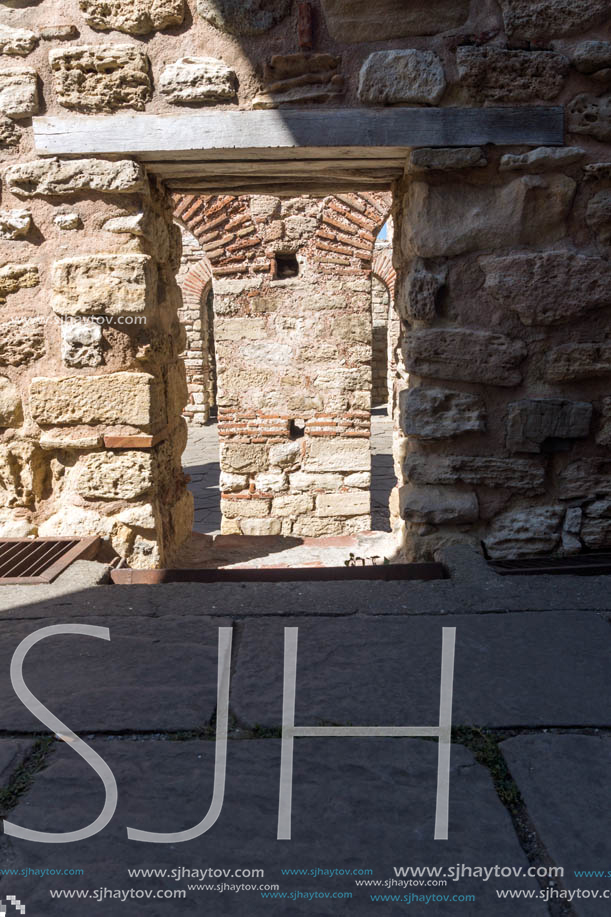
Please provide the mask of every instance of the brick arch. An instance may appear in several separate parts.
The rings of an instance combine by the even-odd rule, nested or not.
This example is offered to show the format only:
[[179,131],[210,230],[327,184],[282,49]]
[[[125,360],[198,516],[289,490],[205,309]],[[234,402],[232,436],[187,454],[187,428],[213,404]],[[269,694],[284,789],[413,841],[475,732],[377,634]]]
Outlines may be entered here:
[[393,263],[391,249],[380,249],[375,251],[372,264],[372,273],[386,286],[393,301],[395,297],[397,275]]
[[371,271],[374,254],[375,240],[390,215],[392,198],[391,192],[377,193],[361,193],[332,195],[325,199],[321,222],[315,236],[315,245],[316,257],[321,269],[330,272],[349,273],[360,273],[364,270]]

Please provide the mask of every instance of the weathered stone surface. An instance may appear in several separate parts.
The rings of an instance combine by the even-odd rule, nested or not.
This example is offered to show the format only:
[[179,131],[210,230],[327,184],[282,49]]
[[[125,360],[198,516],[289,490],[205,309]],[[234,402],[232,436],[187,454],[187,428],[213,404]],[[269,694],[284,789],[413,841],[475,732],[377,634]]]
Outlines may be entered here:
[[79,34],[78,28],[74,24],[68,23],[64,23],[58,22],[40,28],[39,33],[42,40],[49,41],[69,41],[77,38]]
[[34,69],[25,67],[7,67],[0,72],[0,112],[14,119],[27,118],[38,113],[39,109],[38,86],[38,78],[37,73]]
[[147,186],[142,166],[130,160],[121,160],[110,162],[98,159],[63,160],[52,158],[17,164],[7,169],[4,176],[6,185],[9,191],[19,197],[66,196],[88,191],[117,194],[144,192]]
[[572,555],[580,552],[582,548],[582,544],[579,537],[582,523],[583,513],[581,507],[569,507],[566,512],[563,524],[561,536],[562,540],[562,553],[566,555]]
[[584,93],[575,97],[567,106],[568,121],[567,126],[570,133],[590,135],[601,141],[611,140],[611,94],[599,96],[592,94]]
[[341,471],[345,472],[360,471],[369,471],[371,465],[370,448],[368,439],[347,439],[338,437],[328,438],[312,438],[307,444],[304,466],[305,471],[317,471],[328,472]]
[[269,472],[259,473],[255,475],[255,488],[258,493],[279,493],[288,489],[288,482],[286,474],[283,472],[267,471]]
[[480,167],[485,167],[488,161],[485,151],[480,147],[458,147],[456,148],[421,148],[411,151],[406,168],[409,172],[448,171],[454,171],[467,168]]
[[591,310],[608,306],[611,301],[608,264],[605,260],[564,251],[533,253],[520,252],[504,257],[481,258],[479,262],[486,275],[485,288],[496,300],[510,310],[517,312],[522,323],[527,326],[560,324],[580,318]]
[[130,450],[116,453],[108,452],[90,454],[85,460],[79,472],[76,485],[77,493],[86,498],[96,500],[112,500],[135,499],[148,493],[153,485],[153,457],[151,452]]
[[341,58],[327,53],[299,53],[275,54],[265,63],[264,70],[265,92],[257,96],[252,103],[253,108],[269,109],[275,108],[284,103],[302,101],[324,101],[340,95],[344,92],[344,79],[340,72]]
[[326,473],[322,472],[314,473],[298,471],[289,475],[290,486],[291,492],[318,491],[334,491],[339,490],[343,483],[342,475],[335,473]]
[[32,225],[32,216],[30,211],[24,210],[5,210],[0,212],[0,239],[13,240],[24,238],[30,230]]
[[477,521],[479,514],[479,507],[477,497],[473,491],[463,490],[452,486],[444,487],[410,484],[400,489],[399,495],[401,515],[408,521],[432,524],[464,524]]
[[290,7],[290,0],[197,0],[197,10],[200,15],[218,29],[229,34],[239,36],[247,36],[263,34],[268,31],[286,16]]
[[594,549],[608,547],[611,543],[611,499],[600,499],[590,504],[586,507],[580,533],[584,544],[587,548]]
[[4,149],[16,146],[19,142],[20,132],[13,120],[0,112],[0,149]]
[[580,43],[575,47],[572,54],[573,64],[579,72],[589,74],[611,67],[611,42],[605,41],[589,40]]
[[299,460],[301,453],[301,443],[298,441],[288,441],[290,442],[276,444],[270,447],[269,460],[271,466],[276,466],[282,468],[293,468]]
[[593,458],[589,459],[580,459],[569,464],[558,476],[558,494],[561,499],[575,499],[611,493],[611,459],[605,458]]
[[248,476],[224,471],[220,472],[219,487],[222,493],[238,492],[247,489],[248,485]]
[[538,492],[543,489],[545,477],[544,467],[535,461],[498,458],[486,456],[427,455],[416,453],[407,456],[404,465],[404,471],[409,483],[454,485],[458,483],[505,488],[512,490]]
[[115,30],[134,35],[143,35],[155,30],[159,30],[183,23],[184,13],[184,0],[79,0],[79,6],[87,22],[92,28],[107,31]]
[[45,353],[44,324],[36,322],[13,323],[9,322],[0,323],[0,365],[20,366],[28,364],[43,357]]
[[357,493],[345,492],[330,494],[321,494],[316,497],[316,515],[321,517],[350,516],[364,515],[370,513],[370,497],[369,492],[355,492]]
[[[549,441],[565,441],[588,436],[592,417],[592,404],[588,402],[580,402],[557,399],[526,399],[508,404],[506,426],[506,441],[508,449],[513,452],[531,452],[535,453],[546,451],[546,446],[554,447],[557,452],[562,443]],[[571,443],[566,443],[567,449]]]
[[441,99],[446,87],[446,83],[443,65],[440,58],[433,52],[413,49],[375,52],[368,57],[361,70],[358,89],[360,101],[376,105],[402,103],[436,104]]
[[567,77],[570,65],[568,58],[552,51],[528,51],[512,50],[491,46],[484,47],[464,46],[457,49],[457,59],[459,82],[474,100],[496,102],[526,102],[538,99],[549,101],[559,94]]
[[29,29],[16,28],[3,24],[0,27],[0,54],[15,56],[26,56],[35,48],[38,43],[39,39],[37,34]]
[[103,362],[102,349],[102,330],[99,324],[91,322],[62,322],[61,333],[62,339],[61,350],[62,360],[66,365],[75,367],[94,366],[99,366]]
[[490,556],[496,559],[509,559],[552,552],[558,546],[560,539],[560,525],[564,512],[563,506],[550,505],[503,513],[494,520],[484,539],[485,546]]
[[165,408],[162,384],[149,373],[119,372],[95,376],[83,376],[77,375],[60,378],[33,378],[30,389],[30,408],[34,420],[42,425],[63,425],[108,423],[113,424],[129,424],[146,430],[165,421]]
[[420,387],[407,389],[400,393],[399,399],[400,411],[400,425],[405,434],[411,437],[429,440],[443,439],[471,432],[484,432],[486,428],[486,409],[483,399],[478,395],[437,388]]
[[0,377],[0,427],[9,427],[19,425],[22,419],[22,413],[21,398],[17,388],[7,377]]
[[268,448],[264,445],[235,442],[226,442],[221,444],[221,466],[224,471],[241,474],[264,471],[268,466]]
[[578,343],[562,345],[550,351],[547,357],[545,367],[545,378],[551,382],[559,382],[598,377],[611,373],[611,342]]
[[57,225],[60,230],[65,231],[74,231],[82,228],[82,221],[78,213],[74,212],[69,213],[59,213],[53,218],[53,222]]
[[601,411],[601,418],[600,427],[596,437],[596,442],[600,445],[611,446],[611,398],[605,398],[602,400]]
[[38,267],[33,264],[23,264],[9,263],[3,265],[0,269],[0,303],[6,302],[8,296],[20,290],[33,287],[39,284],[39,276]]
[[434,378],[472,382],[482,382],[487,384],[512,387],[519,384],[522,378],[519,368],[527,353],[526,345],[521,341],[509,338],[500,334],[462,329],[429,329],[411,332],[406,336],[404,343],[404,358],[407,371],[419,376],[428,376]]
[[410,322],[417,322],[430,325],[434,322],[437,316],[436,306],[438,294],[446,282],[447,270],[430,271],[421,259],[415,259],[411,265],[409,270],[402,278],[396,299],[396,306],[399,314]]
[[226,519],[262,517],[269,515],[271,503],[270,499],[256,498],[237,498],[231,499],[226,497],[222,497],[221,502],[221,510],[223,515]]
[[113,255],[87,255],[64,259],[55,262],[52,269],[52,295],[51,306],[56,313],[62,315],[85,315],[102,314],[114,315],[144,313],[155,304],[156,282],[155,264],[150,256],[137,254]]
[[458,27],[467,20],[469,9],[468,0],[429,0],[429,2],[414,2],[406,5],[404,0],[378,0],[374,6],[365,0],[322,0],[322,4],[327,26],[332,38],[341,42],[369,42],[374,35],[377,41],[411,36],[434,34]]
[[143,109],[151,94],[151,84],[147,54],[133,45],[121,44],[94,45],[73,46],[68,49],[55,49],[50,52],[49,57],[54,76],[57,101],[65,108],[86,112],[109,111],[125,108]]
[[611,5],[608,0],[501,0],[505,28],[509,37],[531,40],[547,39],[551,36],[569,35],[586,31],[604,21],[611,13]]
[[479,249],[487,250],[512,247],[523,244],[542,244],[554,241],[565,236],[565,223],[576,189],[576,183],[566,175],[557,174],[548,176],[523,176],[500,188],[462,183],[439,186],[432,186],[422,181],[412,181],[403,200],[404,214],[402,233],[402,245],[405,256],[437,257],[452,256]]
[[575,164],[583,159],[586,154],[584,150],[578,147],[539,147],[526,153],[518,154],[506,154],[501,157],[499,171],[521,171],[529,173],[538,173]]
[[271,536],[275,536],[281,534],[282,524],[279,519],[269,517],[261,519],[255,518],[246,518],[240,520],[240,528],[243,535],[260,537]]
[[607,244],[611,243],[611,191],[601,191],[593,196],[588,203],[586,211],[586,221],[588,225],[596,234],[600,242]]
[[159,90],[169,101],[176,104],[187,103],[229,101],[235,99],[237,90],[237,77],[234,71],[218,59],[207,57],[184,57],[165,67],[159,79]]
[[292,494],[290,495],[281,495],[273,499],[271,512],[273,516],[282,517],[296,517],[311,512],[314,505],[314,498],[309,494]]
[[31,507],[41,498],[46,480],[48,467],[43,453],[37,444],[23,441],[0,446],[0,507]]

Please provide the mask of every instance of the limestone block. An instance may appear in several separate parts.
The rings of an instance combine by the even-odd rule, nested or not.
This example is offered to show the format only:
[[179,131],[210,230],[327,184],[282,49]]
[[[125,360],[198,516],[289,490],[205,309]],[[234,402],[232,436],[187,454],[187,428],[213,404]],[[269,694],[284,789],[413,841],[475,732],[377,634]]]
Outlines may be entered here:
[[24,441],[19,441],[0,446],[0,507],[32,507],[42,496],[47,476],[48,466],[43,451],[35,444]]
[[484,540],[488,554],[495,559],[510,559],[552,552],[558,546],[560,539],[560,525],[565,510],[561,505],[547,505],[503,513],[494,520]]
[[545,379],[550,382],[561,382],[592,378],[611,374],[611,343],[603,342],[593,342],[591,343],[579,343],[563,345],[550,351],[546,358],[545,369]]
[[345,476],[344,481],[344,486],[348,488],[362,488],[369,489],[371,486],[371,472],[356,472]]
[[102,347],[102,330],[100,325],[90,322],[62,322],[61,329],[61,351],[62,359],[65,365],[74,367],[97,366],[103,362]]
[[18,119],[31,117],[39,112],[38,83],[37,73],[34,69],[26,67],[8,67],[0,71],[0,111],[11,118]]
[[[566,441],[588,436],[592,417],[592,404],[588,402],[578,402],[559,399],[526,399],[508,404],[506,423],[506,436],[507,448],[513,452],[527,452],[538,453],[546,450],[545,446],[555,445],[550,441]],[[556,450],[561,445],[556,443]],[[566,449],[571,445],[567,442]]]
[[147,529],[155,529],[159,522],[159,516],[157,507],[152,504],[147,502],[130,506],[111,517],[121,523],[131,527]]
[[156,304],[156,268],[151,256],[135,254],[119,255],[115,254],[101,255],[96,254],[63,259],[53,264],[51,275],[52,291],[51,306],[57,314],[70,316],[81,315],[106,314],[111,316],[144,313]]
[[20,132],[13,120],[1,112],[0,113],[0,149],[4,149],[16,146],[19,142],[20,136]]
[[152,92],[147,54],[134,45],[120,44],[91,45],[73,46],[68,49],[55,49],[50,51],[49,58],[54,77],[57,100],[63,107],[84,112],[109,111],[125,108],[143,109]]
[[420,259],[415,259],[409,270],[402,278],[396,298],[396,306],[399,314],[410,322],[418,322],[429,325],[433,323],[437,316],[436,306],[438,294],[446,282],[447,270],[433,272],[425,267],[424,262]]
[[8,296],[22,289],[37,286],[39,283],[39,276],[38,267],[33,264],[26,264],[8,263],[0,267],[0,303],[6,302]]
[[566,512],[561,534],[562,542],[562,554],[569,555],[578,553],[582,550],[582,545],[579,537],[581,529],[583,514],[581,507],[569,507]]
[[586,221],[588,225],[596,234],[600,242],[604,244],[611,244],[611,191],[601,191],[593,196],[588,203],[586,211]]
[[246,536],[275,536],[281,534],[282,524],[280,519],[268,517],[263,519],[253,518],[240,519],[240,526],[242,534]]
[[237,88],[237,77],[234,71],[218,59],[207,57],[184,57],[165,67],[159,79],[159,91],[173,104],[205,102],[231,101],[235,99]]
[[370,516],[340,517],[332,516],[328,517],[306,516],[299,517],[293,522],[292,535],[302,537],[320,537],[350,534],[357,531],[363,531],[370,528]]
[[474,168],[486,167],[488,160],[485,152],[480,146],[456,148],[421,148],[411,151],[406,167],[408,172],[426,172],[433,171],[450,172],[468,168]]
[[334,472],[339,471],[347,472],[360,471],[369,471],[371,466],[370,447],[369,440],[360,438],[350,439],[335,437],[333,438],[312,438],[307,442],[304,469],[308,471]]
[[545,479],[545,469],[538,461],[498,458],[487,456],[428,455],[415,453],[407,456],[404,465],[404,472],[409,483],[453,485],[460,483],[528,492],[539,492],[543,490]]
[[581,73],[592,74],[601,70],[611,68],[611,42],[603,41],[590,40],[579,43],[574,49],[572,55],[574,67]]
[[14,509],[6,509],[0,512],[0,538],[23,538],[28,536],[37,534],[37,526],[26,517],[16,516]]
[[237,492],[247,489],[248,485],[248,477],[249,476],[222,471],[220,474],[219,485],[220,490],[224,493]]
[[361,101],[370,104],[378,105],[398,103],[417,103],[434,105],[441,99],[446,87],[445,73],[441,59],[434,52],[412,49],[405,50],[379,51],[373,53],[366,59],[360,73],[358,94]]
[[185,367],[183,361],[176,362],[167,366],[167,379],[166,392],[167,414],[169,420],[179,416],[187,404],[189,399],[187,384]]
[[144,496],[150,491],[153,485],[153,457],[150,451],[125,450],[127,451],[94,453],[86,457],[78,471],[76,490],[83,497],[95,500],[129,500]]
[[314,497],[306,493],[301,494],[295,494],[278,496],[273,499],[271,511],[272,516],[279,517],[290,517],[292,518],[312,512],[314,505]]
[[400,418],[400,428],[407,436],[429,440],[444,439],[471,432],[486,432],[486,408],[483,400],[479,395],[437,388],[420,387],[403,390],[399,396]]
[[572,165],[582,160],[587,153],[580,147],[539,147],[525,153],[519,154],[506,154],[501,157],[499,171],[523,171],[531,174]]
[[611,13],[611,6],[608,0],[501,0],[501,4],[506,32],[510,38],[532,40],[546,40],[551,36],[561,36],[582,33],[604,21]]
[[591,310],[608,306],[611,298],[608,264],[606,260],[564,251],[533,252],[520,252],[504,257],[481,258],[479,263],[486,275],[485,288],[502,305],[517,313],[522,323],[527,326],[560,324],[580,318]]
[[280,468],[294,468],[299,461],[301,456],[301,442],[297,441],[289,441],[284,443],[279,443],[271,446],[269,453],[269,460],[270,466],[276,466]]
[[134,35],[144,35],[152,31],[164,29],[182,23],[184,18],[184,0],[79,0],[79,6],[87,22],[92,28],[107,31],[115,30]]
[[528,352],[524,342],[488,332],[443,328],[409,332],[404,341],[404,357],[406,370],[416,375],[442,379],[475,382],[508,387],[519,385],[523,375],[518,368]]
[[39,526],[38,533],[41,537],[69,535],[75,537],[81,537],[95,535],[108,535],[113,527],[113,520],[94,510],[71,504],[65,504],[55,513],[46,520]]
[[561,499],[574,499],[592,497],[598,494],[606,494],[611,492],[611,465],[608,458],[592,458],[590,459],[580,459],[566,466],[558,477],[558,493]]
[[271,499],[253,498],[248,498],[230,499],[223,497],[221,499],[221,511],[223,516],[229,519],[234,518],[241,518],[264,517],[270,514]]
[[339,490],[343,483],[343,478],[341,474],[327,473],[312,473],[299,471],[289,474],[290,491],[294,492],[323,491],[334,491]]
[[462,183],[439,186],[432,186],[423,181],[412,181],[403,200],[404,210],[402,237],[403,252],[408,257],[418,256],[431,258],[456,255],[479,249],[487,250],[513,247],[525,244],[543,244],[555,241],[565,235],[565,221],[572,203],[577,183],[561,173],[548,176],[523,176],[500,188]]
[[345,492],[326,494],[321,494],[316,497],[316,515],[324,517],[327,516],[356,516],[368,514],[370,511],[370,494],[367,492],[360,491],[358,492]]
[[409,484],[399,490],[400,510],[402,517],[412,522],[432,524],[465,524],[477,521],[479,514],[479,506],[476,494],[472,491],[449,486],[445,487]]
[[76,25],[68,23],[59,23],[55,22],[50,25],[44,26],[40,28],[40,38],[46,41],[69,41],[77,38],[79,34]]
[[226,517],[222,517],[221,522],[221,528],[220,530],[222,535],[238,535],[242,534],[239,519],[227,519]]
[[586,507],[580,532],[585,546],[591,549],[603,548],[611,544],[611,499],[598,499]]
[[0,239],[7,240],[16,240],[26,237],[32,226],[32,216],[30,211],[26,210],[5,210],[0,212]]
[[33,379],[30,388],[30,409],[34,420],[42,426],[106,423],[111,424],[128,424],[146,430],[165,423],[165,408],[162,383],[149,373],[119,372],[104,375],[90,376],[75,375],[57,378],[38,377]]
[[603,398],[601,406],[601,421],[599,430],[596,437],[597,444],[605,446],[611,446],[611,398]]
[[9,321],[0,323],[0,365],[23,366],[33,362],[44,356],[45,350],[44,325],[37,322],[14,323]]
[[257,492],[266,493],[279,493],[288,489],[288,480],[286,475],[282,472],[264,472],[255,475],[255,487]]
[[22,420],[22,413],[21,398],[17,388],[7,377],[0,377],[0,427],[5,427],[18,426]]
[[241,474],[265,471],[268,466],[268,448],[264,445],[244,443],[231,441],[221,443],[220,456],[221,469],[227,472]]
[[330,36],[338,42],[370,42],[373,36],[379,41],[406,37],[436,34],[459,27],[466,22],[469,12],[469,0],[414,0],[408,4],[403,0],[378,0],[373,4],[367,0],[322,0],[323,10]]
[[590,135],[601,141],[611,140],[611,94],[597,96],[586,92],[575,97],[567,106],[568,121],[567,126],[569,132],[579,134]]
[[464,46],[457,49],[457,60],[459,81],[471,98],[478,101],[501,102],[526,102],[539,99],[548,101],[555,98],[561,90],[568,74],[570,65],[568,58],[552,51],[532,51],[510,50],[493,46],[480,47]]
[[3,24],[0,24],[0,54],[14,56],[27,56],[38,44],[39,38],[36,33],[28,29],[16,28]]
[[64,160],[52,158],[22,163],[9,167],[5,173],[4,180],[9,191],[19,197],[67,196],[90,191],[104,193],[120,194],[144,192],[148,187],[143,167],[139,164],[130,160],[120,160],[113,162],[96,159]]
[[206,20],[221,31],[237,36],[246,36],[259,35],[268,31],[285,17],[289,11],[290,5],[290,0],[197,0],[197,11]]

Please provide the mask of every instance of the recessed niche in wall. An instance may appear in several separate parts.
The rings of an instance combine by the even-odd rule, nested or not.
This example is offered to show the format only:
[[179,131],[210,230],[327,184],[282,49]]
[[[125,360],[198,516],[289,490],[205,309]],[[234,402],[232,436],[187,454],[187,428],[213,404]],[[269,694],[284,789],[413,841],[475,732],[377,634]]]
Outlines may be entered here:
[[275,279],[280,280],[291,278],[299,275],[299,264],[295,253],[278,253],[275,255],[276,265],[276,272]]

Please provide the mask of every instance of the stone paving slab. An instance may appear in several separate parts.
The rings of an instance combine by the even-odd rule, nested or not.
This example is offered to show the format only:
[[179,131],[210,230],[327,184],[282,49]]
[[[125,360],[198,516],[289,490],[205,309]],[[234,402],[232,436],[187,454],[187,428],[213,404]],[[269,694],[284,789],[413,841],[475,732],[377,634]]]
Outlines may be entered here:
[[33,746],[33,742],[25,740],[2,739],[0,742],[0,788],[6,787],[15,772]]
[[[525,801],[530,814],[544,844],[557,865],[566,869],[562,885],[569,890],[577,889],[607,891],[611,890],[611,835],[609,829],[609,804],[611,764],[611,738],[607,735],[600,736],[539,734],[521,736],[504,741],[501,748]],[[609,910],[609,900],[583,898],[572,902],[574,913],[582,917],[598,917]],[[605,870],[605,878],[575,877],[573,871],[592,871]]]
[[242,724],[274,726],[281,725],[284,626],[299,627],[296,693],[296,725],[317,725],[323,722],[360,725],[436,725],[438,721],[442,627],[457,627],[453,723],[460,725],[498,726],[611,725],[611,627],[596,614],[521,614],[403,619],[375,618],[295,619],[247,621],[240,625],[237,660],[230,701],[232,710]]
[[[79,635],[59,635],[44,639],[30,650],[24,664],[24,677],[29,689],[73,731],[176,730],[200,728],[210,723],[216,704],[218,627],[229,625],[228,620],[184,617],[177,620],[134,617],[130,618],[88,618],[86,623],[110,628],[110,641]],[[39,721],[25,708],[12,689],[9,674],[11,658],[18,644],[37,629],[33,621],[5,621],[0,623],[0,695],[3,699],[0,717],[0,730],[26,732],[43,730]],[[66,622],[56,617],[38,622],[39,627]]]
[[[453,749],[449,841],[433,841],[437,754],[436,743],[410,739],[299,739],[295,745],[292,841],[276,841],[280,747],[276,739],[229,741],[226,796],[219,820],[209,832],[196,840],[172,845],[143,844],[127,840],[126,826],[152,831],[184,831],[203,818],[211,800],[214,743],[122,740],[93,740],[92,744],[112,768],[119,786],[119,805],[113,820],[102,833],[71,848],[6,838],[4,856],[16,868],[69,864],[85,869],[82,877],[11,880],[11,892],[21,898],[30,913],[54,917],[79,917],[90,912],[106,917],[171,917],[188,914],[240,917],[261,915],[335,917],[339,914],[369,917],[379,905],[389,917],[403,917],[407,903],[372,904],[369,889],[355,887],[353,877],[283,877],[281,868],[373,869],[373,880],[394,878],[393,866],[453,865],[457,864],[528,866],[508,815],[495,794],[489,775],[462,746]],[[92,821],[102,808],[103,790],[97,777],[69,748],[61,747],[11,816],[14,823],[39,830],[71,831]],[[127,868],[265,869],[263,879],[205,879],[206,884],[279,884],[281,891],[351,891],[355,897],[348,901],[262,899],[259,891],[227,892],[189,891],[186,899],[117,902],[112,900],[84,908],[82,900],[51,900],[47,889],[187,889],[187,882],[167,878],[129,879]],[[515,916],[515,902],[496,899],[495,888],[537,888],[532,879],[450,881],[445,889],[429,888],[429,893],[476,895],[476,902],[420,905],[427,915],[465,914],[470,917]],[[519,917],[543,917],[548,913],[541,901],[522,902]]]

